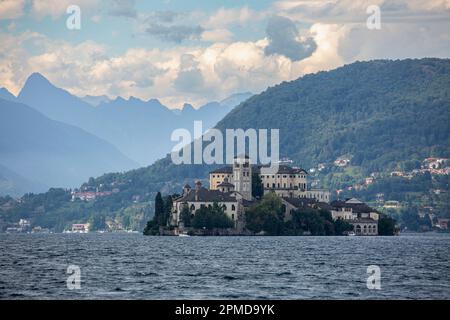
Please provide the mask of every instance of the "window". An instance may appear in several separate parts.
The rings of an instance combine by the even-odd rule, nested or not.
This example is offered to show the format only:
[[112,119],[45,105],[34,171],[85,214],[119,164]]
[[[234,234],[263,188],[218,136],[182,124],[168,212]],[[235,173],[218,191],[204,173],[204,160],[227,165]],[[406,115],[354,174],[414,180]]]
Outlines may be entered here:
[[234,220],[234,216],[236,215],[232,214],[231,216],[232,220]]
[[235,205],[233,203],[231,208],[233,212],[234,210],[235,212]]
[[195,210],[195,206],[193,203],[190,208],[191,211],[194,211]]
[[224,204],[222,207],[225,212],[227,210],[227,206]]

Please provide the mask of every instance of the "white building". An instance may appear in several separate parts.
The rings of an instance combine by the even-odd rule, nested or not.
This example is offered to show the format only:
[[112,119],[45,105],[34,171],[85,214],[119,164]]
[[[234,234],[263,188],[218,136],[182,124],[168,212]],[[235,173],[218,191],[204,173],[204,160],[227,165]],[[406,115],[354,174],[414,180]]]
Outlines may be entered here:
[[342,219],[350,223],[354,227],[354,231],[356,235],[378,235],[378,227],[379,213],[375,210],[368,206],[364,203],[354,198],[343,201],[339,200],[331,202],[331,212],[333,220]]

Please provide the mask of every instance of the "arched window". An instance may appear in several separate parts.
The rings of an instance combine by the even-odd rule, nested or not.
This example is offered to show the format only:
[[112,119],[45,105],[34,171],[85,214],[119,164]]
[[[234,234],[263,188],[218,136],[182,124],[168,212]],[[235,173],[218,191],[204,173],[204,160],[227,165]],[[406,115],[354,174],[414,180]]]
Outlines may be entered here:
[[191,211],[194,211],[195,210],[195,206],[193,203],[190,208]]
[[233,203],[231,208],[233,212],[234,211],[236,210],[236,209],[234,204]]
[[225,212],[227,210],[227,206],[224,204],[222,207]]

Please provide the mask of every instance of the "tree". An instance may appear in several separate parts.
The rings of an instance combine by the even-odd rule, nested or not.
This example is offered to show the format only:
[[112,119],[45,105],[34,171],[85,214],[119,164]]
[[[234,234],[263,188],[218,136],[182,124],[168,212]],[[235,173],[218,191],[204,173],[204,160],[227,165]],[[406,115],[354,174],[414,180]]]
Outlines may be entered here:
[[395,227],[396,221],[390,217],[386,215],[381,215],[381,216],[378,222],[378,234],[380,235],[387,236],[391,236],[395,234]]
[[92,215],[89,221],[90,225],[90,230],[92,231],[105,230],[106,228],[105,215],[101,214],[96,214]]
[[344,232],[351,231],[353,230],[353,226],[351,224],[344,220],[340,218],[334,221],[335,236],[336,235],[344,235]]
[[190,227],[191,225],[191,213],[188,207],[187,206],[183,206],[183,207],[180,214],[180,218],[183,223],[184,227]]
[[199,209],[196,210],[194,217],[192,221],[192,226],[197,229],[204,229],[211,230],[216,228],[221,229],[231,228],[234,226],[234,222],[226,215],[222,207],[221,207],[215,202],[212,207],[203,206]]
[[325,228],[325,224],[326,220],[318,214],[317,210],[310,208],[301,208],[293,212],[292,216],[293,222],[298,228],[304,231],[309,231],[313,235],[326,235]]
[[168,196],[164,198],[163,213],[161,216],[159,224],[161,225],[159,226],[166,226],[168,225],[172,210],[173,204],[172,196]]
[[247,229],[256,233],[263,231],[270,235],[281,235],[284,231],[284,212],[281,200],[275,193],[269,193],[265,195],[259,203],[252,206],[246,213],[246,227]]
[[162,226],[166,225],[164,222],[166,217],[165,210],[165,205],[164,201],[160,192],[158,192],[155,198],[155,212],[153,218],[147,222],[147,224],[143,232],[144,235],[155,235],[159,233],[159,227]]
[[252,175],[252,196],[255,198],[259,199],[263,197],[264,193],[264,189],[262,181],[259,174],[257,172],[253,172]]
[[164,210],[164,201],[160,192],[158,192],[155,198],[155,212],[154,216],[155,220],[159,223],[163,220]]

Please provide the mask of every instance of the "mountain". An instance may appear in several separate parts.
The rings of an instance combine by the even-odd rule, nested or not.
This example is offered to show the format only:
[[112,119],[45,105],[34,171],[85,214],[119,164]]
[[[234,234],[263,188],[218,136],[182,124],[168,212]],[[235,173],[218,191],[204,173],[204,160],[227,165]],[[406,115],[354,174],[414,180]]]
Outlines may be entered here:
[[95,96],[87,95],[81,98],[83,101],[95,107],[101,104],[102,103],[106,103],[112,101],[105,95],[99,96]]
[[[119,152],[116,148],[105,141],[94,136],[78,128],[49,119],[33,109],[23,104],[0,99],[0,164],[9,169],[7,177],[11,177],[13,172],[27,180],[33,181],[42,186],[72,187],[78,185],[89,177],[112,171],[121,171],[135,167],[136,163],[132,161]],[[34,187],[26,191],[35,191]]]
[[389,170],[397,168],[400,162],[409,161],[415,159],[419,160],[432,155],[450,157],[450,60],[431,59],[409,60],[399,61],[385,61],[357,62],[332,71],[308,75],[294,81],[283,83],[249,99],[231,112],[216,126],[220,129],[231,128],[280,128],[280,154],[291,158],[299,165],[310,168],[319,163],[331,163],[340,156],[348,155],[353,165],[362,167],[368,172]]
[[230,96],[220,101],[220,105],[231,108],[238,105],[249,98],[253,95],[251,92],[246,92],[242,93],[237,93]]
[[[248,99],[235,108],[215,126],[220,130],[242,128],[268,129],[273,128],[280,129],[280,155],[291,158],[294,164],[308,169],[324,162],[329,168],[338,157],[346,156],[351,158],[351,164],[361,177],[372,172],[389,172],[431,156],[450,158],[450,59],[429,59],[410,60],[381,60],[366,62],[358,62],[330,71],[307,75],[294,81],[282,83]],[[168,155],[151,166],[132,171],[121,176],[103,176],[99,181],[132,179],[137,185],[154,184],[167,186],[167,191],[174,191],[185,181],[205,178],[212,166],[202,165],[174,165]],[[324,180],[334,180],[326,187],[336,187],[351,179],[351,172],[341,173],[330,172]]]
[[40,192],[44,192],[48,190],[48,186],[35,182],[31,181],[12,171],[4,166],[0,164],[0,196],[4,196],[8,195],[14,197],[19,197],[28,192],[33,192],[35,193]]
[[193,121],[202,119],[204,130],[210,128],[235,106],[251,95],[247,93],[236,95],[226,100],[224,104],[214,103],[203,106],[198,109],[184,110],[176,114],[154,98],[146,101],[133,97],[126,99],[119,97],[113,100],[108,99],[103,96],[96,97],[90,96],[79,98],[62,89],[55,86],[39,73],[33,73],[27,80],[18,97],[18,101],[30,106],[52,119],[78,127],[103,139],[114,145],[126,156],[143,165],[148,165],[169,152],[176,143],[170,140],[171,134],[175,129],[184,128],[193,131]]
[[5,88],[0,88],[0,99],[2,99],[10,101],[15,101],[16,99],[16,97]]
[[38,73],[34,73],[29,76],[19,94],[17,98],[17,101],[30,106],[51,119],[77,126],[83,129],[95,125],[95,108],[78,98],[70,94],[68,91],[58,88],[49,82],[45,77]]

